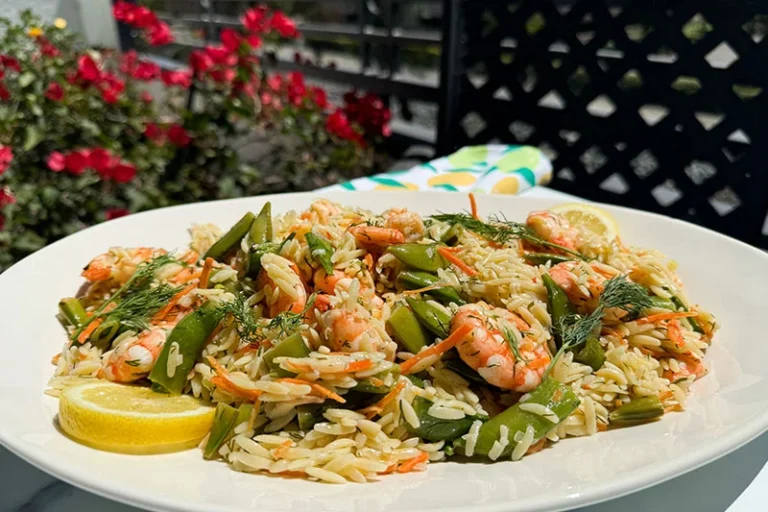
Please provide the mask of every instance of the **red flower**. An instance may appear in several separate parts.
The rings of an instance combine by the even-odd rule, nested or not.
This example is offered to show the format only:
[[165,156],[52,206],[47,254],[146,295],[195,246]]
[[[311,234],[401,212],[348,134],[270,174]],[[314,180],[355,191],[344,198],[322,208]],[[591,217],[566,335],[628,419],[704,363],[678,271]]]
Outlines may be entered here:
[[46,98],[53,101],[58,101],[62,100],[64,94],[62,86],[56,82],[51,82],[47,88],[45,95]]
[[86,82],[93,82],[99,79],[101,75],[101,71],[95,61],[89,55],[83,55],[78,58],[78,65],[77,78],[78,78]]
[[163,142],[164,137],[164,133],[161,127],[154,123],[148,123],[144,131],[144,135],[150,140],[158,144]]
[[146,61],[139,61],[138,64],[130,76],[139,80],[152,80],[157,78],[160,74],[160,67],[156,64],[152,62]]
[[2,82],[0,82],[0,100],[5,101],[7,101],[10,97],[10,92]]
[[149,27],[147,34],[149,44],[153,46],[159,46],[169,44],[174,41],[174,37],[168,24],[162,21],[158,21]]
[[132,13],[135,8],[135,5],[126,1],[118,0],[113,6],[113,15],[116,20],[122,22],[126,21],[129,14]]
[[103,73],[102,80],[99,84],[104,101],[110,104],[116,103],[119,99],[120,94],[122,93],[125,87],[124,82],[115,76],[109,73]]
[[188,69],[175,71],[162,71],[161,76],[163,83],[168,86],[178,86],[185,89],[190,88],[192,81],[192,71]]
[[49,57],[57,57],[60,53],[59,49],[43,36],[39,36],[36,41],[40,46],[42,54]]
[[68,153],[65,157],[65,165],[68,172],[77,176],[82,175],[85,170],[89,165],[90,155],[90,151],[85,149],[77,150]]
[[147,91],[142,91],[140,97],[142,101],[146,103],[150,103],[153,101],[153,97],[151,93]]
[[129,215],[131,213],[128,209],[124,208],[110,208],[105,211],[105,220],[111,220],[125,216]]
[[293,71],[288,74],[288,78],[292,85],[304,85],[304,76],[303,74],[299,72]]
[[255,34],[253,34],[246,37],[246,40],[251,47],[253,49],[257,49],[261,47],[262,43],[262,38]]
[[207,55],[209,56],[213,63],[229,66],[235,65],[237,62],[237,56],[224,46],[207,46],[204,50]]
[[10,69],[17,72],[21,71],[20,65],[18,60],[12,57],[5,55],[0,55],[0,65],[7,69]]
[[128,11],[125,21],[134,27],[142,29],[152,29],[152,27],[163,22],[159,22],[155,13],[148,8],[143,6],[133,6],[133,9]]
[[7,187],[0,188],[0,208],[8,205],[15,204],[16,200],[15,196],[11,193],[10,188],[6,186]]
[[298,31],[295,22],[284,14],[282,11],[275,11],[270,21],[271,28],[277,31],[282,37],[289,38],[294,38],[298,36]]
[[197,73],[202,73],[206,72],[213,67],[214,63],[212,59],[208,54],[208,53],[201,50],[194,50],[190,56],[190,65],[193,70]]
[[173,124],[168,130],[167,136],[170,142],[175,145],[179,147],[183,147],[189,144],[191,138],[187,132],[182,126],[178,124]]
[[274,91],[278,91],[281,89],[283,82],[283,77],[280,75],[273,75],[267,78],[267,85]]
[[221,42],[225,48],[232,52],[238,50],[241,44],[242,36],[238,32],[231,28],[225,28],[221,33],[220,38]]
[[9,146],[0,145],[0,176],[4,173],[10,165],[13,159],[13,155],[12,148]]
[[135,177],[136,173],[136,169],[134,165],[126,162],[118,162],[112,167],[111,172],[111,176],[116,182],[121,183],[128,183]]
[[263,106],[268,106],[272,105],[273,97],[270,93],[264,92],[260,95],[261,102]]
[[93,169],[101,176],[105,178],[109,177],[112,165],[113,165],[113,159],[111,153],[107,150],[103,148],[95,148],[90,151],[89,160],[89,167]]
[[327,96],[326,92],[322,89],[318,87],[311,87],[312,98],[313,102],[321,109],[325,109],[328,105]]
[[66,161],[65,157],[62,153],[57,151],[52,151],[49,155],[46,162],[48,168],[55,172],[59,172],[65,169],[66,165]]
[[210,72],[210,76],[214,81],[222,83],[229,83],[233,81],[235,77],[236,73],[234,69],[230,68],[226,68],[222,69],[216,70]]
[[326,130],[330,133],[335,135],[344,140],[350,140],[359,144],[363,144],[362,136],[352,128],[347,117],[341,109],[337,109],[326,119]]
[[258,33],[264,32],[267,26],[267,21],[266,14],[267,10],[265,6],[260,6],[247,10],[241,18],[241,21],[247,30],[251,32]]
[[122,74],[129,75],[133,75],[137,65],[138,57],[136,50],[128,50],[127,52],[123,53],[120,59],[119,69]]

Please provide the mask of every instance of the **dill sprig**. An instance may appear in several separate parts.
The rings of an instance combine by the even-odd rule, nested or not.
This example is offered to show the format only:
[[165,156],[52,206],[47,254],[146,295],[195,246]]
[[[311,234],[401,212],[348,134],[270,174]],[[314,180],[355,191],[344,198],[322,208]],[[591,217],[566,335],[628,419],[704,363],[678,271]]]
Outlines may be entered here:
[[508,344],[514,355],[516,360],[525,362],[527,363],[528,361],[522,357],[519,351],[519,341],[514,332],[509,327],[504,327],[500,330],[502,331],[502,335]]
[[182,287],[172,287],[166,284],[155,287],[148,287],[126,296],[124,300],[116,304],[116,307],[105,315],[107,321],[114,320],[126,327],[140,331],[150,328],[149,319],[166,304],[177,293],[181,291]]
[[458,213],[454,214],[439,214],[431,216],[432,219],[460,226],[498,244],[503,244],[511,240],[519,239],[540,247],[544,247],[557,250],[581,259],[587,259],[582,255],[575,251],[548,241],[538,235],[534,231],[524,224],[507,220],[502,214],[489,216],[489,222],[484,222],[466,213]]
[[263,324],[259,322],[260,318],[248,303],[243,293],[236,293],[234,301],[222,303],[218,306],[221,313],[226,315],[230,315],[234,320],[236,328],[241,339],[251,342],[258,342],[264,339],[263,328]]
[[599,329],[608,308],[619,308],[634,316],[639,315],[653,305],[647,290],[641,285],[631,282],[623,275],[619,275],[605,282],[604,288],[599,298],[599,303],[593,312],[588,315],[573,314],[560,318],[554,328],[562,340],[562,345],[553,358],[545,373],[547,376],[565,351],[574,349],[584,344],[590,336],[594,335]]
[[274,317],[267,326],[270,329],[274,329],[283,335],[289,335],[295,331],[303,322],[305,314],[313,307],[317,294],[313,293],[308,299],[306,304],[300,313],[294,313],[289,311],[281,313]]
[[[73,342],[77,342],[78,337],[88,326],[92,322],[111,313],[104,311],[106,307],[124,297],[128,297],[148,290],[155,278],[156,272],[164,266],[173,263],[179,263],[176,258],[168,254],[164,254],[145,262],[138,264],[136,269],[133,274],[110,298],[105,301],[95,310],[90,318],[71,334],[71,338]],[[147,301],[146,296],[142,301]]]

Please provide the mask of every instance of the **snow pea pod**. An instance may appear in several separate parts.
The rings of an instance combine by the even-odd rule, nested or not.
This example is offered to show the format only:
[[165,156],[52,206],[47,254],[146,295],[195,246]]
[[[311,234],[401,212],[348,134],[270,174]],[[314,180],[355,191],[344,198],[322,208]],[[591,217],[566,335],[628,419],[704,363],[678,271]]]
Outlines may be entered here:
[[241,240],[248,234],[255,217],[253,213],[247,212],[237,223],[216,242],[210,247],[204,256],[204,258],[210,257],[220,262],[226,254],[237,247]]
[[206,460],[210,460],[216,458],[219,449],[225,442],[236,425],[236,421],[238,416],[238,410],[230,405],[221,402],[217,404],[214,419],[203,454]]
[[334,248],[328,240],[309,231],[305,236],[309,249],[310,254],[315,261],[320,264],[328,276],[333,275],[333,268],[332,257],[334,252]]
[[88,318],[87,314],[79,299],[72,297],[60,299],[59,306],[60,312],[64,319],[76,328],[83,324]]
[[609,419],[611,423],[622,424],[629,424],[647,421],[663,416],[664,412],[664,408],[657,394],[633,399],[628,403],[616,409],[609,414]]
[[[176,325],[168,336],[161,352],[149,376],[153,389],[157,391],[177,395],[181,393],[187,382],[187,376],[200,356],[208,339],[221,320],[223,313],[210,302],[186,316]],[[175,346],[181,361],[170,376],[168,372],[168,360],[171,350]]]
[[253,221],[250,227],[249,232],[250,243],[256,245],[272,241],[273,235],[273,230],[271,212],[271,202],[266,202],[259,213]]
[[485,417],[475,416],[466,416],[462,419],[450,420],[436,418],[427,413],[433,404],[430,400],[417,396],[411,404],[419,420],[419,427],[414,427],[406,422],[406,428],[411,434],[433,442],[454,440],[467,433],[475,420],[485,420]]
[[[432,274],[426,272],[416,271],[403,271],[398,274],[396,282],[400,287],[410,290],[416,290],[432,286],[439,282],[439,278]],[[445,286],[425,292],[429,296],[442,303],[448,304],[452,302],[461,305],[467,304],[453,287]]]
[[596,337],[591,337],[586,340],[584,345],[574,356],[574,361],[590,366],[595,371],[602,367],[602,366],[605,361],[605,351]]
[[278,357],[285,357],[300,358],[309,356],[310,351],[299,332],[295,332],[287,337],[265,352],[262,359],[270,371],[281,377],[292,377],[296,373],[283,369],[273,360]]
[[556,254],[548,253],[527,253],[523,256],[526,262],[532,265],[543,265],[548,263],[555,264],[573,260],[573,258],[566,256]]
[[[543,283],[548,295],[548,306],[552,321],[552,325],[556,326],[560,325],[560,320],[568,316],[575,314],[575,310],[568,297],[562,289],[552,278],[547,272],[542,275]],[[557,329],[553,329],[556,349],[560,348],[562,344],[562,339]]]
[[436,272],[438,269],[445,268],[446,262],[437,250],[439,244],[420,244],[412,243],[410,244],[401,244],[388,247],[388,251],[409,268],[430,272]]
[[[483,424],[479,430],[474,452],[475,455],[487,456],[494,444],[500,437],[500,428],[503,424],[508,428],[508,443],[501,456],[509,455],[517,444],[514,438],[517,432],[525,433],[529,425],[534,430],[533,444],[542,438],[557,425],[564,421],[579,405],[580,401],[570,387],[562,384],[550,377],[545,379],[530,395],[524,404],[535,404],[545,406],[557,417],[555,421],[535,413],[521,409],[521,403],[515,404]],[[454,448],[462,450],[456,453],[462,453],[465,445],[465,440],[460,438],[454,444]]]
[[422,348],[430,343],[429,337],[414,313],[409,307],[401,304],[392,313],[386,323],[396,339],[405,349],[414,354],[419,352]]
[[451,317],[439,307],[426,301],[417,300],[412,298],[407,298],[406,301],[418,320],[423,326],[436,335],[441,338],[445,338],[449,335],[450,327]]

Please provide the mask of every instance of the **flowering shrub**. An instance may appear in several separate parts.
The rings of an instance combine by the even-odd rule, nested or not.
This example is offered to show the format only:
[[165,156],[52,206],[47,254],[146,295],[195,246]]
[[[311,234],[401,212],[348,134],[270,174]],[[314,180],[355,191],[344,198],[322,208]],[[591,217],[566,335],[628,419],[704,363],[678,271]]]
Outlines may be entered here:
[[[299,37],[295,22],[281,12],[255,6],[242,16],[243,29],[223,29],[219,43],[190,52],[187,68],[163,69],[132,51],[124,53],[86,49],[60,19],[48,25],[26,11],[16,25],[0,17],[0,153],[0,271],[14,261],[55,240],[92,224],[141,210],[185,202],[293,189],[305,189],[369,172],[374,164],[376,142],[389,134],[389,110],[376,95],[346,94],[343,106],[331,106],[325,90],[308,84],[300,73],[266,76],[260,66],[261,52],[287,38]],[[115,20],[132,26],[151,46],[173,42],[172,30],[146,7],[119,1],[114,4]],[[240,160],[233,141],[255,132],[270,135],[271,145],[256,167]],[[195,89],[195,102],[188,106],[189,88]],[[163,97],[154,102],[151,92],[160,89]]]

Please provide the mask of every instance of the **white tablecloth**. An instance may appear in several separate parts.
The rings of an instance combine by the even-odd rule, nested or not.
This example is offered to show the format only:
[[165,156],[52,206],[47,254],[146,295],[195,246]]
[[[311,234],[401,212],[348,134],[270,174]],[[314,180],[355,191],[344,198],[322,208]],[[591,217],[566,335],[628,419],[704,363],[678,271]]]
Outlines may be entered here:
[[[768,432],[738,450],[689,473],[642,491],[600,504],[580,509],[580,512],[644,512],[649,511],[748,512],[768,510]],[[81,512],[88,511],[111,512],[139,512],[136,508],[110,501],[73,487],[33,467],[0,447],[0,511],[33,512]],[[572,199],[576,198],[541,187],[536,187],[520,194],[527,196]]]

